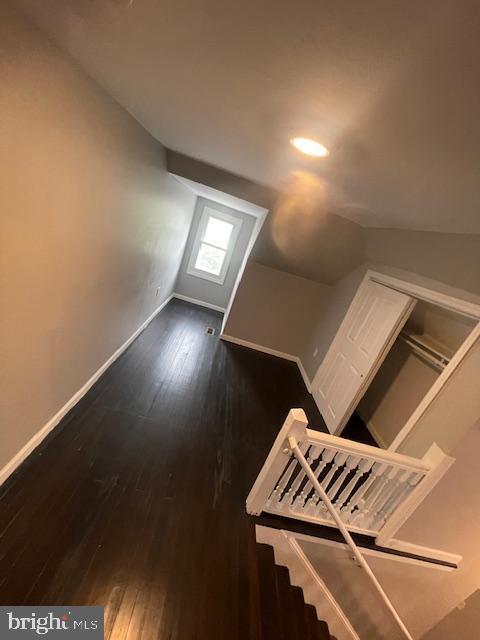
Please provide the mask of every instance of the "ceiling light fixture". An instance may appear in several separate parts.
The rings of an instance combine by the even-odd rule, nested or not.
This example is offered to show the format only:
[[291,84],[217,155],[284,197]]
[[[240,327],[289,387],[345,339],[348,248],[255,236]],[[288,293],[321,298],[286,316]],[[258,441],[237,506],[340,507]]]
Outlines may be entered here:
[[318,157],[325,157],[329,155],[329,151],[325,146],[314,140],[308,138],[300,137],[296,137],[291,139],[291,144],[297,149],[303,153],[311,156]]

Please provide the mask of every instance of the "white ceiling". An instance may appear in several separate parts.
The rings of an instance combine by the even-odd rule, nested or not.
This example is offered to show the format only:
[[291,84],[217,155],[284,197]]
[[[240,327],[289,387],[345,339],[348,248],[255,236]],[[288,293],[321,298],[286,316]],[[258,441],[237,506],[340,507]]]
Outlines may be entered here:
[[[257,0],[174,0],[61,0],[19,0],[25,8],[92,76],[166,146],[261,183],[283,189],[295,170],[316,174],[328,209],[365,226],[407,228],[480,234],[480,3],[464,0],[396,1]],[[331,148],[330,157],[314,161],[306,160],[287,144],[293,134],[311,135]]]

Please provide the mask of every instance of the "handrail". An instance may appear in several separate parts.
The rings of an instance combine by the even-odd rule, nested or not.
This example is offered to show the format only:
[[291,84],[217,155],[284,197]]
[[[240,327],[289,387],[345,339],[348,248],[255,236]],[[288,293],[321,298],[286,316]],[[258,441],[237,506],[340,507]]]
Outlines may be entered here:
[[337,526],[305,472],[288,448],[288,437],[294,436],[317,480],[329,497],[347,529],[352,532],[373,536],[385,546],[405,521],[413,512],[446,472],[453,461],[434,443],[421,460],[415,458],[314,430],[308,429],[308,421],[303,409],[292,409],[288,414],[248,495],[246,505],[248,514],[259,515],[262,511],[325,526]]
[[431,469],[431,465],[421,459],[417,459],[410,456],[362,443],[307,428],[306,434],[309,444],[328,447],[334,447],[337,451],[345,453],[349,455],[358,455],[365,459],[369,459],[386,464],[393,464],[398,468],[403,468],[410,471],[422,473],[428,473]]
[[356,561],[364,569],[374,585],[380,596],[393,616],[405,636],[409,640],[414,640],[394,607],[375,575],[359,550],[348,530],[324,489],[316,477],[299,447],[295,436],[289,436],[288,441],[290,450],[294,455],[306,474],[309,480],[325,505],[352,552]]

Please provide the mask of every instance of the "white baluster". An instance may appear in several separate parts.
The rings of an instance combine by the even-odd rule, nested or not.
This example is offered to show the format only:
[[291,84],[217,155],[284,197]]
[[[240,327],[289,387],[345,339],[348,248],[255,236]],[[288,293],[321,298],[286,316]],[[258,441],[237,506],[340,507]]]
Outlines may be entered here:
[[385,463],[375,463],[373,467],[369,485],[364,493],[362,498],[358,504],[358,509],[348,521],[356,526],[363,526],[363,521],[368,517],[371,506],[375,501],[380,492],[381,492],[386,480],[382,477],[389,466]]
[[[302,511],[305,506],[305,502],[310,492],[313,487],[312,482],[308,480],[302,487],[300,493],[295,497],[291,506],[290,510],[297,512]],[[322,447],[312,446],[309,452],[309,455],[306,459],[310,467],[312,467],[313,463],[318,462],[323,449]]]
[[[352,471],[357,465],[360,459],[360,456],[347,456],[344,468],[342,472],[339,476],[335,481],[331,488],[327,493],[328,497],[333,501],[335,497],[343,485],[346,479]],[[338,506],[338,499],[334,504]]]
[[422,473],[405,471],[406,479],[400,485],[398,489],[385,506],[383,513],[383,522],[378,523],[383,526],[396,509],[407,497],[413,489],[424,476]]
[[382,519],[382,511],[383,509],[397,489],[399,484],[399,477],[403,474],[403,470],[393,465],[385,475],[385,482],[383,486],[382,491],[378,494],[376,500],[371,505],[369,513],[365,518],[364,524],[365,528],[376,530],[377,524]]
[[[275,488],[268,499],[266,504],[269,506],[275,505],[278,507],[282,499],[283,492],[291,478],[293,473],[298,464],[296,459],[292,454],[290,461],[286,467]],[[300,448],[304,454],[308,446],[308,442],[300,443]]]
[[[341,514],[346,523],[349,519],[354,510],[359,504],[363,496],[375,479],[373,472],[362,484],[358,484],[358,489],[354,490],[361,478],[372,469],[375,461],[368,459],[363,459],[359,464],[355,476],[351,482],[352,486],[351,491],[355,491],[350,496],[346,505],[341,508]],[[342,500],[345,501],[346,497]]]
[[[278,506],[283,511],[290,509],[292,499],[294,498],[299,487],[306,477],[304,472],[299,465],[295,465],[294,471],[298,472],[294,479],[291,483],[289,489],[285,493],[282,498]],[[305,455],[310,446],[308,442],[304,442],[301,448],[304,455]]]
[[[333,460],[331,468],[325,477],[321,482],[321,486],[322,485],[330,498],[328,488],[333,479],[338,472],[340,468],[344,465],[348,455],[340,452],[335,455]],[[330,517],[328,511],[326,507],[323,503],[319,503],[315,509],[317,517],[326,518]],[[332,486],[332,489],[335,484]]]
[[[324,470],[328,463],[332,461],[335,455],[335,450],[325,448],[322,453],[322,459],[320,463],[316,469],[314,473],[316,478],[320,480],[320,476]],[[308,512],[314,510],[318,502],[319,497],[314,490],[311,496],[308,500],[306,506],[305,504],[304,512]],[[313,485],[309,484],[313,487]]]
[[[352,476],[344,488],[336,499],[334,505],[337,510],[340,510],[343,505],[350,495],[354,488],[358,480],[359,469],[358,466],[361,460],[361,456],[349,456],[346,463],[345,470],[346,470],[345,479],[350,473]],[[335,493],[336,494],[341,485],[341,483]]]

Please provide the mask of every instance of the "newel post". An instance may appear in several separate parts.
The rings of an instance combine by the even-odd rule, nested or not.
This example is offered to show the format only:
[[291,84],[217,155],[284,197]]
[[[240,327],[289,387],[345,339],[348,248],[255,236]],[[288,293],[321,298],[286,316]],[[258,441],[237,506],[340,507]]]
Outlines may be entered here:
[[308,421],[303,409],[291,409],[288,414],[286,419],[274,442],[265,462],[246,500],[246,509],[249,514],[254,515],[259,515],[262,511],[271,493],[275,487],[284,469],[290,453],[288,442],[289,436],[294,436],[300,444],[305,438]]

